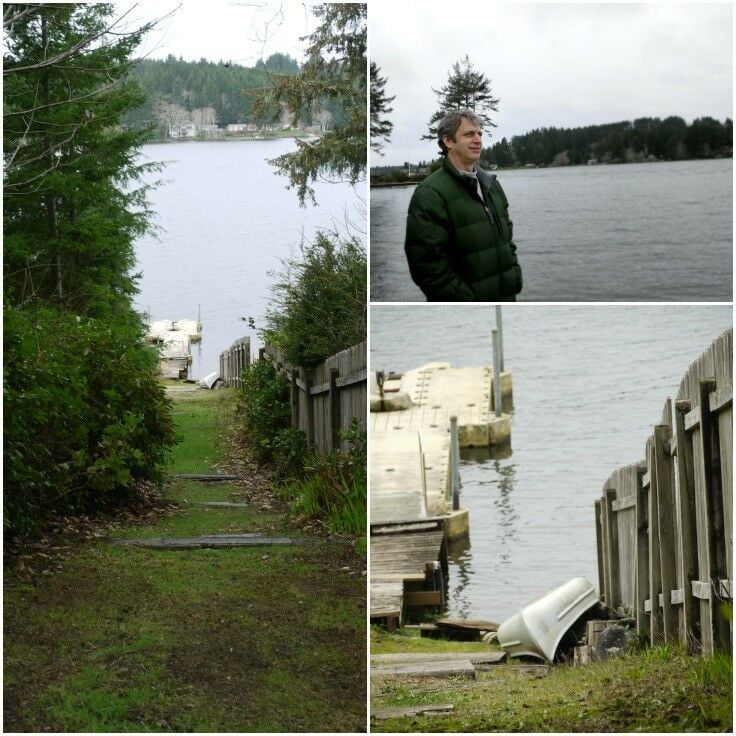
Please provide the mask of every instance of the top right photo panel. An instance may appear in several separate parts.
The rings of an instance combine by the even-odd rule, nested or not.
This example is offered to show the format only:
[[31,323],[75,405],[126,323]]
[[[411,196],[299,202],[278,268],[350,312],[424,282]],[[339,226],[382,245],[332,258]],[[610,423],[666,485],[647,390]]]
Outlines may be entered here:
[[732,4],[488,4],[462,11],[444,3],[377,2],[369,4],[371,97],[370,214],[370,297],[372,302],[731,302],[733,298]]

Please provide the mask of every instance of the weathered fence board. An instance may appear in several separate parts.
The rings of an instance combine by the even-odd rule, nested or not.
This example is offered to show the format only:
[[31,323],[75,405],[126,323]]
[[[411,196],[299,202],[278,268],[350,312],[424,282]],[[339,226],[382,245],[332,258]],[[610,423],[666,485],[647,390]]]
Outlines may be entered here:
[[340,433],[350,427],[353,418],[357,419],[359,428],[364,432],[366,428],[367,385],[367,366],[366,343],[362,342],[328,358],[325,362],[310,371],[288,363],[279,349],[267,344],[262,351],[263,355],[287,375],[291,388],[292,426],[305,432],[309,448],[320,454],[328,454],[332,449],[348,449],[348,442],[340,440]]
[[616,470],[604,484],[602,498],[594,503],[601,596],[610,607],[628,610],[636,617],[637,629],[653,642],[679,640],[695,651],[710,654],[719,649],[731,649],[732,625],[722,613],[721,604],[732,599],[733,448],[732,375],[732,331],[728,330],[692,364],[682,379],[675,402],[666,400],[660,420],[646,443],[643,462]]
[[220,353],[219,361],[220,367],[220,377],[225,387],[232,388],[240,388],[242,384],[242,374],[249,364],[251,359],[250,352],[250,337],[243,337],[233,343],[229,349]]

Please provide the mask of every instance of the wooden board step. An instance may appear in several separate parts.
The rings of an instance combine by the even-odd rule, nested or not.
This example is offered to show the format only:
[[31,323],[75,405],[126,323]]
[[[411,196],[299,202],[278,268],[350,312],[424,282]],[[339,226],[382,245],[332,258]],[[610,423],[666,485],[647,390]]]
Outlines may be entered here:
[[157,538],[123,539],[110,540],[113,545],[143,547],[159,549],[189,549],[235,547],[263,545],[286,545],[306,543],[316,541],[307,539],[301,539],[290,537],[267,536],[255,533],[240,534],[208,535],[189,538]]
[[454,704],[438,704],[436,705],[412,706],[391,708],[371,709],[371,717],[379,720],[407,716],[440,714],[450,712],[454,709]]
[[392,676],[423,677],[461,677],[476,678],[476,670],[468,659],[460,661],[451,659],[447,660],[414,663],[401,663],[370,666],[371,677]]
[[225,501],[201,501],[196,503],[196,505],[208,507],[221,508],[249,508],[249,504]]
[[463,619],[443,618],[435,621],[436,625],[441,628],[466,630],[471,631],[498,631],[498,623],[482,620]]
[[227,474],[198,474],[178,473],[173,475],[174,479],[187,480],[192,480],[200,482],[211,482],[232,481],[236,481],[240,480],[239,476]]
[[491,651],[487,652],[459,652],[417,653],[413,652],[370,655],[371,665],[389,665],[401,663],[414,663],[419,664],[440,661],[469,661],[472,665],[487,664],[498,664],[504,662],[507,658],[507,651]]

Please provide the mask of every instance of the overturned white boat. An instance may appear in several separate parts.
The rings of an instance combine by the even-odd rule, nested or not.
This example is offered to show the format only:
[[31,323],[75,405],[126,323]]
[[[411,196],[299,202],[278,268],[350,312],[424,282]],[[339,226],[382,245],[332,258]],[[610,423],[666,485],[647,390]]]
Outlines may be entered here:
[[586,577],[577,577],[557,588],[546,593],[522,608],[520,612],[503,622],[498,629],[498,644],[512,656],[532,656],[551,662],[563,637],[583,614],[600,602],[595,589]]

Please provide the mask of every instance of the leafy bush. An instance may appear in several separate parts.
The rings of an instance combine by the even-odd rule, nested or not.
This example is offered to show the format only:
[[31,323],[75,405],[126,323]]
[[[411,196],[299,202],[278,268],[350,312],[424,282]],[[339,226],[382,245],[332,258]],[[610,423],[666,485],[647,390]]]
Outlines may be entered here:
[[101,320],[80,317],[54,309],[22,310],[4,309],[4,386],[5,480],[4,526],[7,534],[34,531],[51,513],[91,511],[110,507],[135,499],[134,479],[158,480],[169,448],[176,441],[169,402],[155,378],[156,354],[141,344],[141,335],[135,319]]
[[255,460],[261,465],[274,459],[277,438],[280,431],[290,428],[291,420],[290,389],[288,381],[268,360],[258,360],[248,366],[242,375],[242,398],[239,404],[239,412],[243,422],[245,444],[249,447]]
[[282,349],[288,362],[309,369],[318,365],[332,355],[366,339],[366,302],[367,276],[365,251],[355,238],[341,239],[335,234],[320,232],[312,245],[302,247],[302,259],[285,261],[286,268],[272,288],[271,303],[266,315],[267,327],[261,333],[264,340]]
[[342,434],[352,445],[347,453],[333,452],[326,456],[311,455],[304,463],[306,479],[302,481],[296,480],[286,484],[285,494],[296,512],[308,518],[325,520],[328,528],[334,533],[366,533],[366,435],[359,430],[357,421],[353,420],[351,428]]

